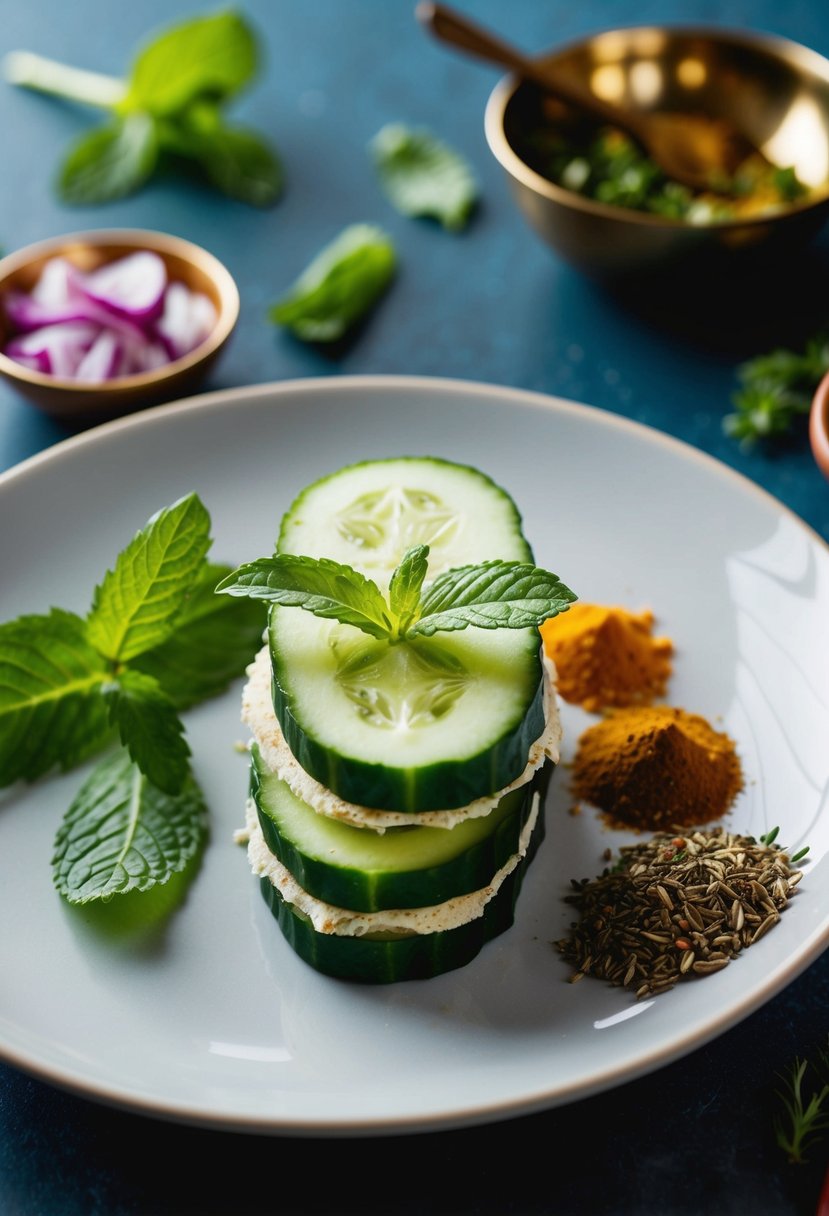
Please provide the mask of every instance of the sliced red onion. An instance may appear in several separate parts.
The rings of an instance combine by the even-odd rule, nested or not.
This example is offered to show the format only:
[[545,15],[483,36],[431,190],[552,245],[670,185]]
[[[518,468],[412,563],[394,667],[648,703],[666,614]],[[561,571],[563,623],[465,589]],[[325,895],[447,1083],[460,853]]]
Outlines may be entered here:
[[12,338],[7,344],[5,354],[32,367],[31,359],[39,363],[38,369],[55,376],[71,378],[75,376],[83,358],[94,342],[100,331],[95,325],[87,322],[65,322],[58,324],[44,326],[29,333]]
[[143,324],[158,317],[162,313],[167,285],[167,275],[165,263],[158,255],[150,251],[139,251],[102,266],[81,278],[81,287],[85,294],[109,312]]
[[201,293],[192,292],[181,283],[173,282],[167,289],[163,312],[156,326],[159,337],[166,343],[172,358],[182,357],[197,347],[210,333],[217,320],[216,309],[209,297]]
[[121,374],[124,362],[124,348],[122,342],[116,334],[109,330],[101,330],[83,357],[74,374],[76,379],[81,381],[100,382],[110,380]]
[[5,354],[26,366],[43,373],[97,382],[154,370],[188,354],[207,338],[218,320],[214,303],[204,293],[192,292],[181,282],[168,283],[165,262],[151,251],[139,251],[85,274],[62,256],[45,263],[38,281],[30,292],[8,292],[2,301],[7,318],[16,334],[6,345]]

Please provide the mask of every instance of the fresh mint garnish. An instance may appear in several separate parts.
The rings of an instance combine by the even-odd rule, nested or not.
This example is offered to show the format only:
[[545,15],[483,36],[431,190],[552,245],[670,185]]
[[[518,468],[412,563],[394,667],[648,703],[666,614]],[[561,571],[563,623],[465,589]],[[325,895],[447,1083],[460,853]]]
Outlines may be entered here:
[[411,129],[400,123],[391,123],[383,127],[368,145],[382,188],[394,207],[406,216],[436,218],[446,229],[459,230],[466,226],[478,200],[479,190],[476,178],[465,159],[426,129]]
[[70,806],[56,837],[52,862],[54,883],[61,895],[74,905],[109,900],[115,895],[147,890],[166,881],[174,874],[183,870],[207,837],[207,812],[203,797],[192,777],[188,777],[178,794],[172,796],[156,788],[122,750],[98,764]]
[[248,596],[284,606],[293,606],[356,627],[374,637],[394,643],[420,635],[464,629],[471,625],[487,629],[532,627],[565,610],[577,597],[554,574],[528,563],[496,560],[445,571],[422,593],[430,547],[423,545],[410,548],[391,576],[388,604],[376,584],[349,566],[333,561],[283,553],[244,565],[220,582],[215,591],[235,596]]
[[[153,885],[184,865],[203,829],[197,826],[204,805],[190,770],[190,753],[178,711],[218,693],[243,672],[262,640],[262,614],[256,605],[217,601],[215,582],[232,568],[207,562],[211,519],[199,498],[192,493],[153,515],[122,551],[94,591],[92,608],[86,618],[55,607],[46,615],[25,615],[0,626],[0,786],[35,780],[54,769],[69,770],[120,739],[123,746],[93,774],[68,813],[57,839],[65,845],[59,888],[81,901]],[[139,849],[147,864],[138,867],[135,841],[116,850],[129,874],[108,870],[113,833],[147,837]],[[94,858],[94,875],[83,878],[82,858]],[[170,816],[162,832],[162,816]]]
[[109,117],[104,125],[81,137],[70,150],[60,169],[57,186],[64,201],[74,204],[106,203],[138,191],[169,158],[197,166],[211,183],[226,194],[253,205],[266,206],[276,201],[283,189],[282,169],[277,155],[257,133],[226,123],[224,106],[250,84],[258,71],[260,55],[256,33],[240,13],[229,10],[191,19],[162,31],[140,48],[125,79],[83,71],[28,52],[11,52],[4,61],[5,76],[11,83],[104,110]]
[[346,228],[316,255],[285,295],[270,308],[268,315],[271,321],[287,329],[303,341],[330,342],[343,338],[371,310],[388,287],[396,271],[396,253],[388,236],[379,228],[366,224],[355,224]]

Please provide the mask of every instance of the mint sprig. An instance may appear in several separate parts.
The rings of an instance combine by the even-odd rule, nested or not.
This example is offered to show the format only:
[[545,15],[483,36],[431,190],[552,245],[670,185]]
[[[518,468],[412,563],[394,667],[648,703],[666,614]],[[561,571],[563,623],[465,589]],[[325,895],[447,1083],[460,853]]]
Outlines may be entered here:
[[527,562],[495,560],[442,572],[423,592],[430,546],[422,545],[409,548],[390,579],[388,603],[377,585],[347,565],[329,560],[290,554],[278,554],[243,565],[216,586],[217,593],[258,598],[274,604],[299,607],[320,616],[351,625],[376,638],[393,643],[474,626],[488,629],[533,627],[567,609],[577,596],[554,574]]
[[[72,881],[55,871],[59,888],[71,901],[82,888],[83,899],[108,898],[116,890],[145,889],[185,863],[194,838],[201,838],[203,805],[190,769],[190,754],[179,710],[223,690],[232,679],[243,674],[262,637],[261,612],[255,604],[220,603],[212,592],[217,578],[228,574],[230,567],[209,563],[210,516],[197,495],[190,494],[153,515],[116,558],[95,589],[87,617],[55,607],[46,615],[28,614],[0,626],[0,788],[18,781],[32,782],[55,769],[66,771],[120,740],[122,747],[95,768],[62,825],[59,840],[69,839],[64,861],[75,866]],[[130,853],[134,883],[111,878],[91,888],[77,879],[85,849],[103,848],[110,838],[113,776],[117,772],[120,806],[135,840],[156,841],[141,847],[146,863],[139,879],[135,852]],[[163,813],[172,815],[178,839],[190,842],[178,852],[156,822]]]
[[10,83],[104,110],[107,116],[105,123],[82,136],[69,150],[60,168],[57,185],[63,202],[82,205],[108,202],[137,192],[170,158],[197,168],[211,184],[227,195],[256,206],[268,206],[277,200],[283,189],[282,167],[274,150],[257,133],[225,121],[226,104],[250,84],[260,67],[260,51],[255,31],[240,13],[229,10],[188,20],[163,30],[138,49],[125,79],[81,70],[26,51],[11,52],[4,60],[5,77]]

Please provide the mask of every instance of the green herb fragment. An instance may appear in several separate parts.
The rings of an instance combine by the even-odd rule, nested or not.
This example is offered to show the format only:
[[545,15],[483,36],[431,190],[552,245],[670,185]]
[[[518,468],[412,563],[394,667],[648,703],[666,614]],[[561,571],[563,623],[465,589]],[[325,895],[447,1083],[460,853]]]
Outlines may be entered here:
[[240,676],[261,642],[263,629],[262,607],[253,601],[221,599],[214,594],[216,583],[231,572],[231,566],[206,562],[188,589],[175,622],[175,631],[167,641],[131,661],[130,667],[151,676],[180,711],[223,692],[232,680]]
[[178,794],[188,777],[190,750],[183,736],[183,726],[178,717],[175,706],[152,677],[138,671],[126,669],[114,680],[104,685],[102,691],[108,706],[110,721],[117,727],[122,743],[141,772],[159,789],[169,794]]
[[0,788],[22,779],[31,781],[56,767],[65,771],[89,757],[111,740],[112,733],[101,689],[110,673],[105,661],[88,640],[84,619],[72,613],[54,609],[47,615],[25,615],[0,626]]
[[132,891],[145,891],[166,881],[175,873],[181,872],[201,847],[207,836],[207,813],[203,796],[191,776],[174,797],[155,788],[123,749],[97,765],[71,805],[57,833],[52,861],[54,886],[72,905],[107,900]]
[[355,224],[346,228],[314,258],[282,299],[270,308],[268,315],[273,322],[286,328],[303,341],[330,342],[344,337],[376,304],[391,282],[396,269],[396,255],[392,242],[381,229],[367,224]]
[[87,627],[89,640],[101,654],[114,661],[125,662],[165,642],[173,630],[186,593],[202,564],[211,545],[209,515],[197,495],[191,494],[157,513],[118,556],[116,563],[96,589]]
[[[776,1143],[786,1154],[791,1163],[804,1164],[810,1151],[829,1129],[829,1112],[826,1108],[829,1097],[829,1050],[823,1049],[811,1064],[805,1059],[797,1058],[787,1074],[779,1074],[782,1085],[777,1091],[784,1113],[775,1118],[774,1127]],[[812,1073],[818,1074],[813,1082]]]
[[460,230],[466,226],[478,200],[479,190],[477,180],[465,159],[426,130],[410,128],[402,124],[386,124],[368,145],[383,190],[390,201],[402,214],[416,217],[423,216],[435,218],[447,229]]
[[409,549],[391,576],[388,605],[376,584],[349,566],[326,559],[287,554],[263,558],[243,566],[218,584],[217,593],[251,597],[286,606],[300,607],[317,615],[351,625],[374,637],[392,643],[418,636],[463,629],[471,625],[486,629],[532,627],[567,609],[576,597],[554,574],[529,564],[513,561],[494,561],[454,569],[440,574],[423,594],[422,589],[426,573],[429,546],[421,545]]
[[802,352],[781,348],[747,361],[737,368],[739,387],[731,398],[736,410],[723,418],[723,431],[746,447],[791,432],[796,417],[808,414],[813,395],[824,374],[829,370],[829,334],[810,340]]
[[231,10],[189,20],[164,30],[139,50],[125,80],[83,71],[28,52],[11,52],[4,61],[5,77],[10,83],[108,111],[107,124],[79,138],[65,158],[58,174],[58,191],[63,201],[74,204],[104,203],[135,193],[171,158],[199,168],[207,180],[224,193],[256,206],[270,206],[281,194],[284,182],[278,156],[257,133],[225,123],[224,106],[250,83],[258,71],[260,55],[255,32],[241,15]]

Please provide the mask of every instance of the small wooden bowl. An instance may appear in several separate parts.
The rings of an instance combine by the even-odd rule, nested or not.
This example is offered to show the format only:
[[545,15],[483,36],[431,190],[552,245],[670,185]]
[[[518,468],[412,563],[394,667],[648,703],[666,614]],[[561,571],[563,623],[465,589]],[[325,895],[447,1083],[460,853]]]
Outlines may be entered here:
[[[208,251],[181,238],[154,231],[135,229],[109,229],[77,232],[40,241],[0,258],[0,376],[42,412],[62,420],[92,424],[190,394],[201,385],[232,333],[238,319],[240,303],[237,286],[227,269]],[[216,307],[217,321],[211,334],[190,353],[159,368],[98,383],[80,382],[31,370],[1,352],[13,332],[3,314],[2,297],[9,290],[31,291],[47,261],[61,255],[86,272],[139,250],[149,250],[163,257],[170,279],[208,296]]]
[[814,394],[809,417],[809,436],[812,450],[816,463],[827,479],[829,479],[829,372],[822,379]]

